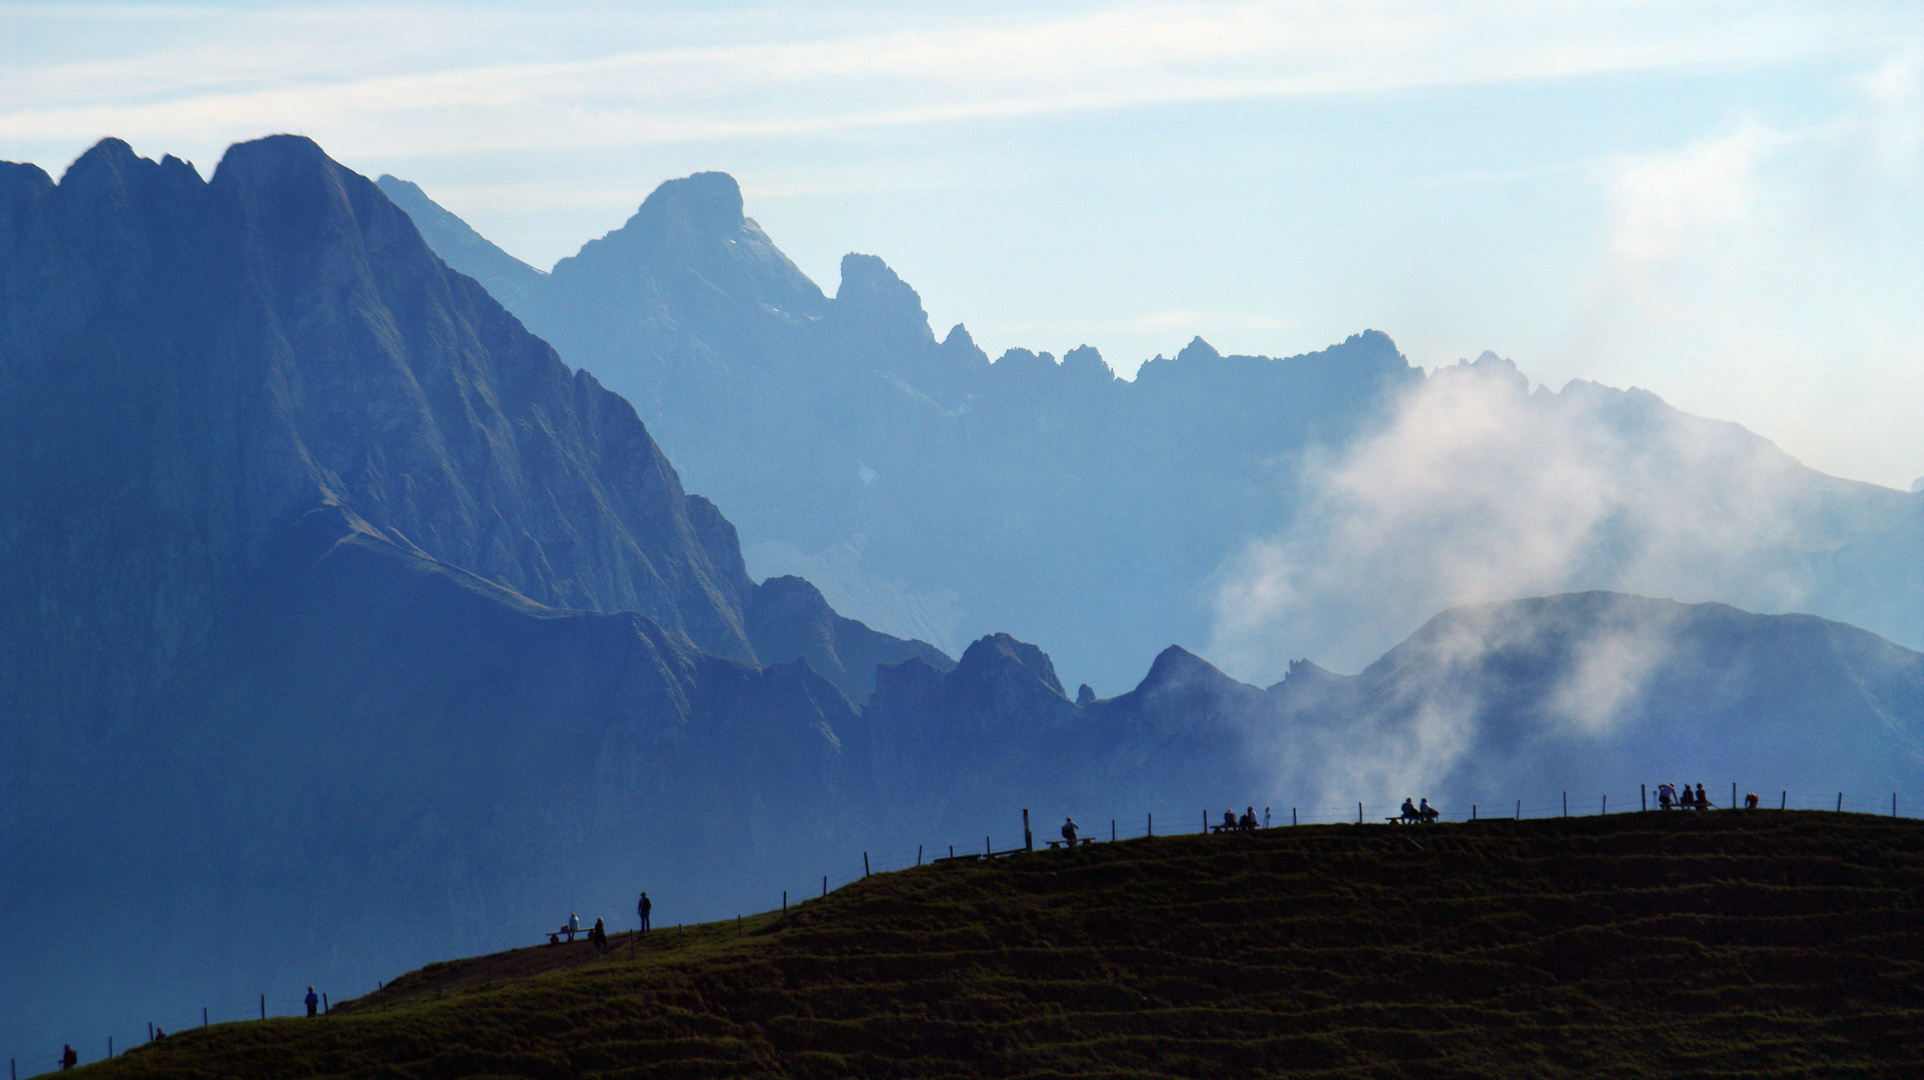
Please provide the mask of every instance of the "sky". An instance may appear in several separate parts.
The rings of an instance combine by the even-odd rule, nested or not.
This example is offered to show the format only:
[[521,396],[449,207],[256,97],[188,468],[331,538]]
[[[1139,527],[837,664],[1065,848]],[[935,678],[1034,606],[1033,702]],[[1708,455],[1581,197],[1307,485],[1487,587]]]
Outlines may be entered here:
[[829,292],[845,251],[879,254],[919,291],[939,333],[962,321],[989,352],[1095,345],[1122,375],[1200,335],[1225,352],[1294,355],[1372,327],[1390,333],[1413,362],[1432,368],[1493,349],[1553,389],[1574,378],[1645,388],[1692,412],[1740,422],[1833,474],[1905,488],[1924,471],[1924,5],[1628,2],[1241,2],[837,4],[0,3],[0,157],[60,170],[101,136],[122,136],[148,157],[173,152],[210,173],[228,143],[279,131],[306,133],[352,169],[407,178],[515,255],[543,268],[620,224],[659,181],[703,169],[725,169],[742,183],[749,213]]

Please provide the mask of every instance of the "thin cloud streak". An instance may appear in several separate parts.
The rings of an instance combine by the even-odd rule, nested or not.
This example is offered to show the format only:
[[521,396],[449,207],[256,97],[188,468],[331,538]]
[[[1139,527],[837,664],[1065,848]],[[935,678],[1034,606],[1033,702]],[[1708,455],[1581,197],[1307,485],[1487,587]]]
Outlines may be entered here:
[[305,129],[349,153],[528,151],[783,136],[1239,99],[1355,94],[1671,68],[1758,64],[1864,46],[1892,30],[1892,18],[1727,10],[1714,21],[1674,26],[1649,4],[1508,9],[1386,3],[1332,12],[1319,5],[1240,3],[1193,6],[1127,5],[1061,15],[1006,14],[985,24],[926,19],[878,31],[796,37],[785,19],[727,15],[716,24],[751,38],[702,43],[699,24],[682,22],[675,46],[624,49],[662,22],[615,19],[599,37],[608,53],[581,59],[565,42],[608,15],[562,10],[545,23],[501,12],[461,13],[438,7],[287,8],[206,18],[193,35],[104,60],[40,63],[18,57],[0,83],[0,139],[23,143],[78,142],[111,132],[146,141],[204,143],[208,134]]

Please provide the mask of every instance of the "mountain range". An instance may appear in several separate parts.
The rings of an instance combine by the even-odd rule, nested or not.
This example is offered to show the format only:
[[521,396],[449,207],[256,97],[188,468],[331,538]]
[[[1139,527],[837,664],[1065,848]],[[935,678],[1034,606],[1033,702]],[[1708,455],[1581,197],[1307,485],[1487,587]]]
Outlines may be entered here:
[[[658,924],[760,909],[928,846],[1015,845],[1022,810],[1046,837],[1061,818],[1186,830],[1224,806],[1305,809],[1425,793],[1458,814],[1465,803],[1688,777],[1809,791],[1918,791],[1922,656],[1870,633],[1823,619],[1591,592],[1448,610],[1356,677],[1299,662],[1267,690],[1238,681],[1165,637],[1129,692],[1069,691],[1041,638],[996,629],[955,650],[866,626],[802,576],[751,576],[726,502],[690,494],[641,413],[435,253],[412,213],[304,138],[279,136],[233,146],[212,176],[104,140],[54,181],[34,165],[0,165],[0,591],[0,871],[0,1044],[35,1048],[154,1019],[175,1029],[209,1003],[231,1016],[267,989],[313,984],[342,996],[425,960],[533,941],[572,912],[624,922],[638,889],[651,890]],[[1089,645],[1111,629],[1078,595],[1109,597],[1119,654],[1154,629],[1123,617],[1174,586],[1134,559],[1168,552],[1177,579],[1208,564],[1176,535],[1117,549],[1113,475],[1091,483],[1079,520],[1111,537],[1032,560],[1025,542],[1072,537],[1061,515],[1022,516],[1061,495],[1050,470],[1016,468],[1044,440],[1112,463],[1126,441],[1067,428],[1185,395],[1210,408],[1212,379],[1247,379],[1219,410],[1226,437],[1258,445],[1268,409],[1295,410],[1277,449],[1371,437],[1355,401],[1421,377],[1377,334],[1293,362],[1187,354],[1121,383],[1090,353],[989,364],[953,333],[935,352],[909,352],[867,406],[933,409],[950,456],[998,462],[1015,486],[968,494],[982,473],[941,477],[964,508],[1010,500],[967,535],[934,540],[1006,589],[1022,581]],[[850,312],[907,309],[913,293],[868,259],[818,308],[770,247],[661,273],[653,288],[735,351],[796,334],[822,366],[896,348]],[[791,385],[701,340],[659,376],[761,388],[765,409],[711,417],[710,442],[790,446],[795,434],[764,431]],[[1221,443],[1183,443],[1160,406],[1142,413],[1138,494],[1202,482]],[[711,175],[657,208],[662,236],[740,219],[739,193]],[[797,519],[814,522],[812,475],[845,456],[818,429],[819,457],[740,471],[772,492],[786,468]],[[1031,390],[1077,399],[1086,378],[1120,413],[1043,409]],[[1143,516],[1149,532],[1195,517],[1219,492]],[[822,414],[859,404],[823,374]],[[942,372],[967,369],[987,382],[941,387]]]
[[922,638],[951,653],[993,631],[1048,643],[1065,672],[1108,693],[1125,686],[1168,641],[1198,643],[1246,678],[1277,679],[1294,656],[1357,671],[1445,606],[1597,588],[1730,604],[1765,612],[1813,611],[1924,649],[1924,497],[1823,475],[1742,427],[1685,414],[1648,392],[1574,381],[1560,391],[1539,387],[1494,354],[1425,374],[1377,330],[1289,359],[1222,355],[1199,338],[1123,380],[1086,344],[1060,356],[1010,348],[992,363],[959,324],[937,340],[917,293],[874,255],[848,254],[833,297],[805,276],[751,217],[735,179],[712,171],[662,183],[626,223],[542,273],[499,250],[413,185],[387,176],[379,181],[450,265],[482,282],[536,333],[632,401],[691,486],[715,499],[738,526],[752,573],[809,577],[840,611],[897,636]]

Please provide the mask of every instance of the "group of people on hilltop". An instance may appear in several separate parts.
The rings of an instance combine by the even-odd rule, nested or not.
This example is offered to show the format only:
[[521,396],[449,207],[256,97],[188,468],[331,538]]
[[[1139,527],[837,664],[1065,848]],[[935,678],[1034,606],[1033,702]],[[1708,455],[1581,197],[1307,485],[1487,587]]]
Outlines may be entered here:
[[1239,818],[1232,809],[1225,809],[1221,831],[1252,831],[1258,828],[1260,823],[1254,812],[1253,806],[1249,806]]
[[1427,796],[1423,798],[1418,806],[1407,795],[1402,804],[1400,816],[1403,820],[1425,823],[1432,823],[1440,817],[1440,811],[1428,804]]
[[1702,784],[1698,783],[1693,791],[1690,785],[1684,784],[1680,793],[1676,785],[1668,782],[1658,784],[1657,792],[1660,808],[1665,811],[1675,808],[1694,810],[1706,810],[1713,807]]

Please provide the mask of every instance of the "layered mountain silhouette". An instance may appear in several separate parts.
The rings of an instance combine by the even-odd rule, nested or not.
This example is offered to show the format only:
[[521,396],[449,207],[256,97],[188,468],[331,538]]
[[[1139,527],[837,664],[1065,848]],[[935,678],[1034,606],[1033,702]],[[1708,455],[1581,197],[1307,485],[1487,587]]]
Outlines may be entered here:
[[924,638],[952,652],[970,639],[1001,630],[1056,644],[1077,677],[1112,687],[1132,677],[1164,642],[1207,638],[1211,614],[1204,581],[1246,535],[1287,516],[1296,496],[1287,481],[1292,460],[1311,445],[1342,443],[1397,390],[1421,378],[1382,333],[1366,332],[1320,353],[1283,360],[1219,354],[1199,338],[1174,359],[1154,359],[1131,382],[1118,379],[1093,347],[1062,356],[1012,349],[993,364],[960,325],[937,341],[917,293],[874,255],[847,255],[833,298],[806,277],[744,212],[737,182],[718,172],[663,183],[622,228],[590,243],[543,276],[494,249],[474,250],[471,232],[414,186],[387,176],[380,182],[449,263],[518,302],[509,304],[530,328],[631,399],[692,483],[727,507],[761,573],[799,573],[817,583],[839,609],[898,635]]
[[[1239,683],[1183,648],[1165,648],[1127,694],[1069,693],[1040,637],[1011,622],[957,652],[870,628],[801,576],[750,577],[731,521],[683,483],[636,410],[428,248],[415,215],[304,139],[281,136],[233,147],[212,177],[103,141],[55,182],[33,165],[0,165],[0,590],[0,850],[10,887],[0,894],[0,1041],[31,1048],[139,1022],[241,1014],[263,990],[312,984],[354,994],[420,961],[531,942],[573,912],[624,923],[639,888],[652,892],[657,925],[769,908],[872,851],[1015,842],[1023,808],[1046,835],[1061,815],[1188,830],[1210,809],[1392,799],[1417,782],[1452,810],[1487,791],[1628,784],[1648,770],[1789,787],[1917,789],[1920,656],[1871,634],[1820,620],[1594,593],[1449,611],[1359,677],[1301,665],[1268,690]],[[1216,356],[1201,343],[1121,384],[1091,351],[987,361],[960,330],[935,345],[912,292],[874,259],[851,257],[836,299],[823,298],[742,216],[733,182],[708,174],[658,193],[634,225],[545,277],[524,277],[528,298],[599,265],[654,265],[569,310],[655,304],[627,341],[663,342],[653,399],[692,455],[733,441],[771,456],[730,489],[766,521],[795,518],[794,548],[846,569],[843,591],[938,624],[974,574],[1034,623],[1077,627],[1122,658],[1182,604],[1215,545],[1300,498],[1271,478],[1291,451],[1370,436],[1368,403],[1419,377],[1380,334],[1288,362]],[[914,580],[877,575],[850,523],[892,559],[952,559]],[[932,522],[894,484],[959,508]],[[1142,540],[1106,525],[1128,495]],[[701,410],[677,396],[696,383],[727,390]],[[1191,409],[1213,416],[1214,440],[1192,437]],[[771,430],[802,415],[840,429]]]
[[[632,400],[687,477],[729,510],[757,573],[802,573],[847,615],[955,651],[966,641],[998,630],[1049,643],[1067,674],[1113,692],[1170,639],[1201,643],[1250,676],[1279,677],[1281,656],[1312,652],[1357,669],[1443,606],[1541,593],[1602,589],[1728,602],[1759,611],[1815,611],[1924,648],[1924,497],[1821,475],[1745,429],[1687,415],[1648,393],[1575,381],[1558,393],[1538,388],[1496,356],[1426,376],[1374,330],[1304,357],[1223,356],[1200,339],[1124,381],[1088,346],[1060,357],[1013,348],[992,363],[959,325],[938,341],[915,292],[873,255],[848,255],[832,298],[805,277],[750,217],[730,176],[707,172],[661,184],[627,223],[542,275],[487,244],[411,184],[381,181],[443,256],[502,296],[529,327]],[[1550,554],[1488,564],[1492,548]],[[1286,612],[1261,610],[1275,595],[1287,595]],[[1439,461],[1461,469],[1424,475]]]
[[631,407],[530,334],[473,280],[449,270],[375,184],[335,164],[307,139],[280,136],[233,147],[209,182],[180,159],[147,160],[109,139],[75,162],[58,185],[33,165],[0,171],[0,274],[7,314],[0,363],[0,592],[0,738],[0,828],[14,890],[0,913],[10,1002],[97,1004],[111,995],[82,988],[138,985],[141,1000],[184,1001],[209,989],[299,979],[298,965],[373,979],[400,955],[424,956],[565,917],[569,904],[609,905],[645,880],[675,881],[680,904],[720,906],[782,865],[806,879],[848,807],[865,805],[836,742],[883,661],[950,662],[937,649],[873,632],[838,616],[803,582],[752,583],[731,526],[708,500],[689,495]]

